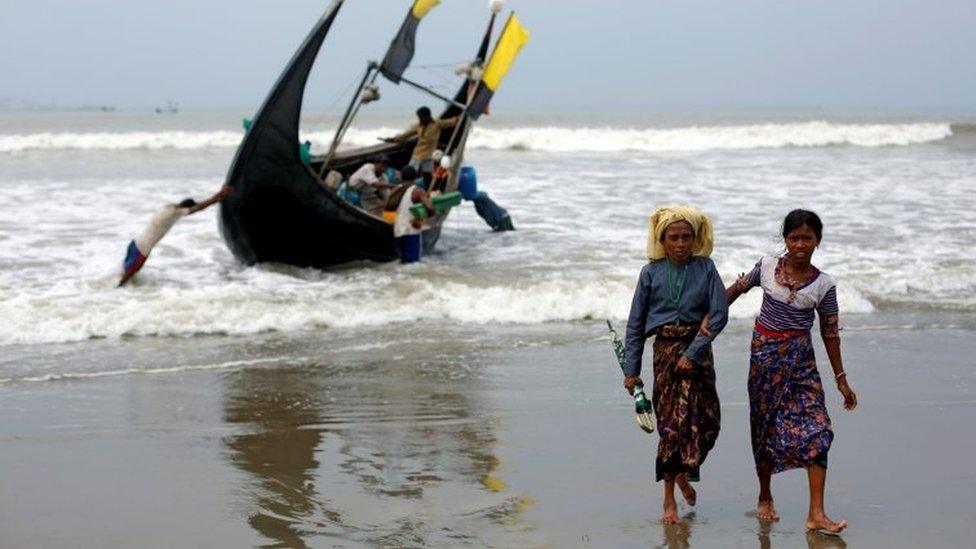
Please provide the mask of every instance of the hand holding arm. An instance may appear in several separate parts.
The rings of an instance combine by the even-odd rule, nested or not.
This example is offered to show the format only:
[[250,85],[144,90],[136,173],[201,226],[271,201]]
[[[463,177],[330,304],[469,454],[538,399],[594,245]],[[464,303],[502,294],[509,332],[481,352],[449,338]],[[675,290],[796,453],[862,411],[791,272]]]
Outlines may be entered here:
[[748,276],[744,273],[740,273],[739,277],[725,290],[727,304],[731,305],[742,295],[748,292],[751,288],[748,281]]
[[233,188],[225,184],[221,188],[217,193],[202,202],[196,204],[188,209],[187,215],[193,214],[206,208],[218,202],[233,193]]
[[[709,310],[702,320],[703,330],[700,326],[699,333],[685,351],[682,356],[690,361],[697,361],[703,348],[711,343],[714,339],[724,328],[728,319],[728,308],[725,290],[720,277],[713,263],[709,263],[708,278],[708,298]],[[683,371],[683,365],[679,362],[679,371]]]

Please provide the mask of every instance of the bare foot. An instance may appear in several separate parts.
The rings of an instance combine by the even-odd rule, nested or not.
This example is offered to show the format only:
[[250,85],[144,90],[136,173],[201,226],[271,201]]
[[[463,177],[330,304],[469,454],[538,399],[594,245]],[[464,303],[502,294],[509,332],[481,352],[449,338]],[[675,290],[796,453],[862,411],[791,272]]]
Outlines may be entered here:
[[672,502],[664,504],[664,511],[661,520],[662,524],[668,525],[669,524],[677,524],[681,521],[678,516],[676,503],[672,501]]
[[763,521],[778,521],[780,518],[775,508],[772,500],[759,500],[756,511],[756,519]]
[[686,502],[690,506],[695,506],[697,499],[697,493],[690,483],[688,482],[684,476],[680,476],[675,480]]
[[808,531],[814,531],[825,534],[832,535],[836,535],[843,531],[847,526],[847,522],[843,520],[836,522],[832,521],[825,515],[818,516],[808,516],[806,522],[806,527]]

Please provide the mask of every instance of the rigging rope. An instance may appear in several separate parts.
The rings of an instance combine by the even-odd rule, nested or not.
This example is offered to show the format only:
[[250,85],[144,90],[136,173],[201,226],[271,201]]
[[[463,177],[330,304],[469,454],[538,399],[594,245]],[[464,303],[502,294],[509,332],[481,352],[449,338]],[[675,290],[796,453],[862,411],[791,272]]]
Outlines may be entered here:
[[309,117],[308,122],[309,133],[327,129],[334,129],[326,126],[327,121],[330,117],[334,117],[337,113],[336,108],[339,103],[348,96],[353,87],[358,83],[359,76],[354,75],[347,86],[325,110],[316,116]]

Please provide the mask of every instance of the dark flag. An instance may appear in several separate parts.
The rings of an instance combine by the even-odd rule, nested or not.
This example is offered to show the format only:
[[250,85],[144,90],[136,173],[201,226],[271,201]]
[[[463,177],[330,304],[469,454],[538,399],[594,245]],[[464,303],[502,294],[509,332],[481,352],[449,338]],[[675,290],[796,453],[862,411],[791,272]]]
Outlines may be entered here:
[[506,23],[493,52],[485,68],[480,82],[468,108],[468,115],[475,120],[485,112],[494,93],[509,70],[519,52],[529,40],[529,31],[521,25],[513,12]]
[[384,76],[395,83],[399,83],[402,75],[412,59],[415,46],[415,35],[421,19],[438,4],[440,0],[416,0],[407,15],[398,33],[392,42],[379,68]]

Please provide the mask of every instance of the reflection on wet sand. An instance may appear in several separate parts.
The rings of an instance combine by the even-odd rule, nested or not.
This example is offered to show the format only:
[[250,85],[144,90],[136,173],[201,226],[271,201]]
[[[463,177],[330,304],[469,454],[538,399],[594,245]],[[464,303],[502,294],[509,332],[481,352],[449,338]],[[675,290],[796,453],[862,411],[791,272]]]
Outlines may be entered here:
[[809,549],[846,549],[847,545],[845,541],[840,536],[833,536],[812,532],[808,532],[806,535],[806,539]]
[[[832,536],[814,532],[806,532],[806,539],[809,549],[845,549],[847,546],[846,542],[839,536]],[[759,521],[758,537],[760,549],[772,549],[773,545],[771,539],[771,535],[773,523],[769,521]]]
[[691,533],[696,517],[695,511],[691,511],[682,517],[678,524],[663,524],[663,544],[659,546],[663,549],[686,549],[690,547],[690,541]]
[[241,428],[239,433],[225,438],[229,462],[250,476],[242,497],[249,525],[273,546],[301,547],[322,536],[340,540],[399,545],[451,544],[466,541],[489,541],[504,533],[529,500],[518,496],[498,478],[493,421],[480,407],[465,376],[458,380],[458,365],[446,360],[439,363],[362,364],[353,366],[286,366],[270,369],[250,369],[228,374],[224,402],[224,420]]
[[[773,522],[765,520],[757,521],[759,526],[758,531],[759,549],[771,549],[772,546],[770,536],[772,529]],[[755,517],[754,512],[749,512],[747,516]]]
[[298,384],[289,371],[256,369],[242,372],[235,376],[224,403],[224,419],[227,423],[248,425],[251,431],[224,439],[232,465],[252,474],[257,485],[252,488],[256,505],[261,510],[248,515],[248,523],[263,537],[277,541],[282,547],[304,547],[302,525],[313,519],[318,509],[314,483],[315,470],[318,466],[314,453],[322,438],[321,433],[311,430],[302,430],[301,425],[319,422],[319,408],[311,404],[308,395],[317,393],[315,383]]

